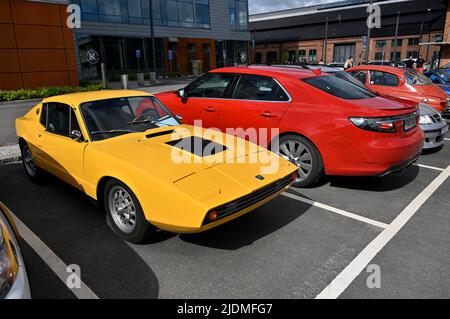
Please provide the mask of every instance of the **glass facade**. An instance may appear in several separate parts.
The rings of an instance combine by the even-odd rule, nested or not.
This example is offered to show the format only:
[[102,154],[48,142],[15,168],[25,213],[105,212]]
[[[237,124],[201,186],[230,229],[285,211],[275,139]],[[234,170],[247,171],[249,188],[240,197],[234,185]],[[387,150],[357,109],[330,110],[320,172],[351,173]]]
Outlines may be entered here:
[[232,30],[237,30],[248,31],[248,4],[247,0],[229,0],[229,19],[230,25]]
[[[150,14],[149,6],[150,0],[72,0],[72,2],[81,6],[82,12],[82,19],[88,21],[93,21],[134,24],[150,24]],[[151,0],[153,16],[155,25],[200,28],[210,28],[210,9],[209,0]],[[245,25],[247,18],[245,14]]]
[[[129,38],[86,35],[79,35],[78,39],[80,55],[80,60],[82,76],[82,80],[92,80],[101,78],[101,70],[100,66],[101,62],[105,63],[107,73],[107,77],[111,80],[119,80],[120,74],[125,73],[131,74],[139,72],[148,72],[153,69],[152,50],[152,44],[150,38]],[[163,39],[155,39],[156,61],[157,71],[165,70],[165,64]],[[89,60],[89,53],[94,51],[98,54],[100,59],[94,63]],[[136,54],[137,49],[141,52],[139,60]]]
[[226,67],[230,66],[248,64],[249,43],[246,41],[239,41],[227,40],[225,41],[216,41],[216,67]]

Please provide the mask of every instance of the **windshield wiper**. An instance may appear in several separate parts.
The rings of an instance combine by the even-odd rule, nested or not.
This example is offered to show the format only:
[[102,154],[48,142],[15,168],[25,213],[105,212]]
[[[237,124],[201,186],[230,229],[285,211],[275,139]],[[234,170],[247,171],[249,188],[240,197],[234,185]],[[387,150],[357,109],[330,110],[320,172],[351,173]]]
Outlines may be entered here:
[[112,130],[103,130],[95,131],[91,132],[91,135],[103,134],[107,134],[124,133],[136,133],[136,131],[130,130],[114,129]]
[[156,122],[155,120],[151,119],[145,119],[141,120],[134,120],[128,123],[128,125],[136,125],[146,123],[155,124]]

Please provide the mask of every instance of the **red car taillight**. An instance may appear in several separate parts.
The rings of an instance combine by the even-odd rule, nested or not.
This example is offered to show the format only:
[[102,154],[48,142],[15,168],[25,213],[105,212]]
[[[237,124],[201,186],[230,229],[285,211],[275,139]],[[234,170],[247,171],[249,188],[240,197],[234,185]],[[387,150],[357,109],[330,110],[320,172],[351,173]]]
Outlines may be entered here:
[[370,118],[372,117],[354,117],[348,118],[352,123],[359,128],[370,131],[386,133],[396,133],[398,128],[400,131],[403,127],[403,131],[407,132],[413,129],[417,126],[418,122],[418,112],[408,114],[399,116]]

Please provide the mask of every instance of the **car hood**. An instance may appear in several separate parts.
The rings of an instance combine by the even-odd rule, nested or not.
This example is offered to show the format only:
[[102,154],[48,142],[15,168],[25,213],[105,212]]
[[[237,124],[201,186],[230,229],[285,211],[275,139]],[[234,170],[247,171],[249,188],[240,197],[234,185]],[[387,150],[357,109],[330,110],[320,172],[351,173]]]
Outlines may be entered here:
[[[141,174],[152,176],[164,181],[176,184],[188,193],[192,184],[205,185],[201,188],[214,193],[218,193],[217,182],[225,179],[232,180],[234,184],[247,189],[253,189],[261,184],[255,176],[263,174],[267,183],[278,179],[284,174],[289,175],[295,166],[269,151],[257,145],[227,134],[186,125],[156,129],[141,133],[133,133],[93,143],[92,147],[126,166],[130,166]],[[264,167],[269,167],[268,161],[278,161],[280,167],[275,174],[264,174]],[[213,148],[217,153],[209,151]],[[217,144],[210,144],[211,140]]]

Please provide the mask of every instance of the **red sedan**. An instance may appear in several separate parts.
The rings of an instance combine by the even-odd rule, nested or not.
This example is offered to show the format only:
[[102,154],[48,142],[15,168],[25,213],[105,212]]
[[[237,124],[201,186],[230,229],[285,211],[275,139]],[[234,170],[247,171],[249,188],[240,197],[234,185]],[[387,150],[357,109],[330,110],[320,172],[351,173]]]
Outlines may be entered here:
[[427,104],[435,109],[439,112],[443,112],[448,106],[448,97],[446,93],[436,85],[435,85],[426,77],[415,70],[398,68],[386,66],[362,65],[346,70],[351,74],[375,92],[385,96],[390,96],[410,100],[417,103],[423,103]]
[[258,67],[254,66],[217,69],[201,77],[180,91],[163,93],[156,95],[176,114],[181,115],[185,123],[193,125],[195,120],[202,120],[203,127],[213,127],[225,131],[230,128],[257,129],[279,129],[279,133],[274,139],[261,134],[256,142],[264,146],[268,145],[274,151],[299,166],[299,177],[296,186],[307,186],[319,179],[322,174],[332,175],[381,176],[397,171],[412,164],[418,157],[422,150],[424,135],[418,125],[417,103],[395,101],[377,96],[364,88],[335,76],[316,71],[279,67]]

